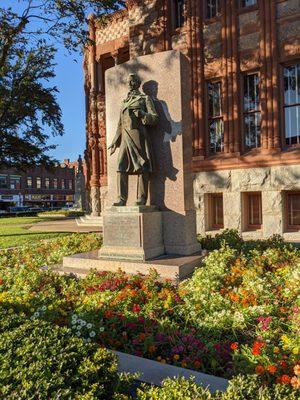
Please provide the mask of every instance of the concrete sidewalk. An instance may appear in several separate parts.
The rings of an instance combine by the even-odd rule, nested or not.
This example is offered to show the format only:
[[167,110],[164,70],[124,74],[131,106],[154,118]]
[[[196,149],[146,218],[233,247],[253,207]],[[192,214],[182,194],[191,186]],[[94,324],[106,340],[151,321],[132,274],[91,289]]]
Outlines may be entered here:
[[40,222],[35,224],[29,228],[29,231],[36,232],[68,232],[73,233],[102,232],[102,227],[92,226],[78,226],[75,219],[67,219],[50,221]]

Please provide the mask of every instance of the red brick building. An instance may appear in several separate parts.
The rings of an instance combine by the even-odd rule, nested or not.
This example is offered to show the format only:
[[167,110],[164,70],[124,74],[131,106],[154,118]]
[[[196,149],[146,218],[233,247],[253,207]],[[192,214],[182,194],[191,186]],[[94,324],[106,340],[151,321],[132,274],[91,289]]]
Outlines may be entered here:
[[36,167],[26,171],[4,170],[0,170],[0,210],[7,210],[13,206],[21,206],[46,208],[61,207],[74,204],[75,186],[75,175],[76,171],[74,167],[63,164],[56,167],[52,170],[48,170],[42,167]]
[[236,228],[246,237],[267,237],[274,233],[282,234],[289,240],[299,240],[300,219],[300,1],[295,0],[127,0],[127,8],[112,15],[105,26],[99,24],[95,18],[90,18],[90,34],[95,44],[88,49],[84,60],[87,121],[87,147],[86,154],[88,190],[91,196],[91,206],[94,214],[101,213],[107,182],[105,116],[105,87],[104,74],[107,69],[138,56],[175,49],[185,54],[190,63],[191,98],[190,103],[192,113],[194,192],[197,215],[198,231],[202,233],[228,228]]

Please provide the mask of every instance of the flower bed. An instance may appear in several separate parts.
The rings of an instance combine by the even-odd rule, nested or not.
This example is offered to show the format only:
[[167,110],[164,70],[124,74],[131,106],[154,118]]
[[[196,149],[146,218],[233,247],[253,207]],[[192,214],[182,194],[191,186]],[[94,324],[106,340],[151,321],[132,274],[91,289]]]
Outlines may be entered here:
[[[12,256],[0,254],[0,301],[15,312],[24,312],[30,320],[42,319],[58,325],[68,326],[74,335],[88,342],[94,341],[101,347],[106,347],[219,376],[231,378],[239,374],[255,375],[261,385],[284,387],[285,392],[294,393],[300,388],[300,337],[299,333],[300,291],[300,251],[276,239],[266,242],[244,243],[232,234],[226,233],[225,240],[230,235],[230,248],[220,237],[216,246],[221,248],[210,253],[203,266],[196,271],[191,279],[184,282],[178,287],[167,281],[161,282],[154,272],[150,277],[128,276],[122,273],[91,273],[87,278],[80,280],[70,277],[59,277],[48,271],[38,271],[39,267],[53,258],[39,250],[35,256],[24,253]],[[56,250],[55,260],[78,246],[87,247],[88,243],[82,243],[79,239],[72,239],[65,251]],[[89,246],[99,245],[96,238]],[[79,251],[89,251],[80,247]],[[12,268],[16,263],[19,268]]]

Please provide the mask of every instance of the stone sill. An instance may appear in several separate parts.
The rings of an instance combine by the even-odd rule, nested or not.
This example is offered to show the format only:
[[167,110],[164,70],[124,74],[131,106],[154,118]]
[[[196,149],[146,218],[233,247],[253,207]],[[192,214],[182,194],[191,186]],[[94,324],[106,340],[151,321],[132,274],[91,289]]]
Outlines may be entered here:
[[291,242],[300,243],[300,231],[295,231],[297,232],[287,232],[283,233],[283,237],[285,241]]
[[148,359],[135,356],[129,354],[116,351],[113,351],[119,359],[118,368],[118,372],[129,373],[137,373],[141,375],[136,380],[156,386],[162,386],[163,381],[168,378],[172,378],[183,377],[187,379],[191,377],[195,377],[195,383],[209,389],[212,394],[218,390],[224,392],[225,392],[228,386],[228,381],[225,379],[191,370],[158,362]]
[[252,231],[245,231],[241,233],[243,239],[246,240],[256,240],[263,239],[263,231],[261,230],[254,230]]

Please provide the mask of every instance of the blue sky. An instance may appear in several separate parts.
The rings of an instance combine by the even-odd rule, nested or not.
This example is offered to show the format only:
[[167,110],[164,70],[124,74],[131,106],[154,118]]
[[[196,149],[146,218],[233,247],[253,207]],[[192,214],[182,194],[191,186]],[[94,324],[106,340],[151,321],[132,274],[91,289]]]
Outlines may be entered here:
[[[83,58],[81,54],[74,54],[70,55],[61,44],[57,43],[58,51],[56,57],[56,78],[49,82],[50,86],[57,86],[59,92],[57,96],[58,102],[62,110],[62,120],[64,125],[65,133],[62,137],[50,137],[49,144],[57,144],[57,148],[49,153],[59,161],[68,158],[73,161],[77,159],[79,154],[83,154],[85,147],[85,108],[84,87],[83,68],[82,64]],[[0,0],[0,6],[5,7],[9,6],[19,13],[24,10],[24,6],[28,1],[16,0]]]
[[[60,45],[56,60],[57,64],[56,69],[56,77],[53,82],[59,90],[58,98],[58,102],[62,110],[63,122],[65,130],[64,136],[51,138],[49,143],[59,145],[51,153],[56,159],[61,160],[68,158],[72,160],[76,160],[79,154],[83,154],[85,147],[85,109],[84,86],[82,60],[82,55],[69,55],[64,48]],[[77,63],[73,60],[76,59]]]

